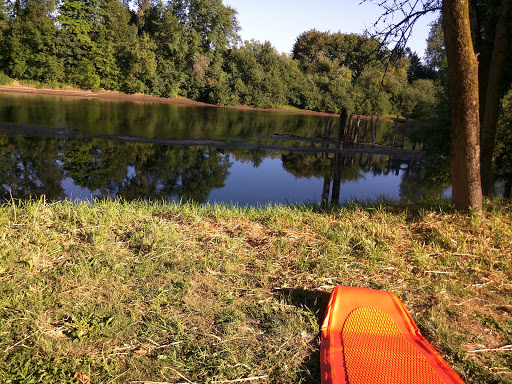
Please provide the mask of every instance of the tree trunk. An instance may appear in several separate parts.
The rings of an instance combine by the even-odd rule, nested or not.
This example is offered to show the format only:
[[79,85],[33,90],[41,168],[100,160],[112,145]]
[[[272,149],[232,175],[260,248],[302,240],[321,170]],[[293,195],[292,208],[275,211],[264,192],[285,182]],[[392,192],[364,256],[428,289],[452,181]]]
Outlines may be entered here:
[[[484,18],[481,14],[482,19],[475,18],[475,20],[471,20],[475,25],[473,29],[477,43],[474,51],[478,53],[479,71],[479,91],[480,113],[480,123],[482,128],[485,108],[489,73],[496,32],[496,27],[498,20],[497,10],[501,0],[487,0],[487,11]],[[476,0],[471,0],[475,3],[479,2]],[[476,3],[474,6],[477,7]]]
[[482,191],[484,195],[495,196],[494,176],[492,163],[495,144],[499,108],[502,91],[501,89],[507,52],[508,39],[510,34],[510,23],[512,19],[512,0],[503,0],[495,37],[493,50],[488,74],[487,91],[485,98],[484,116],[482,117],[481,136],[481,177]]
[[468,0],[444,0],[442,8],[443,16],[443,25],[450,85],[452,125],[451,146],[452,196],[456,209],[465,210],[469,208],[479,210],[482,205],[482,194],[480,178],[479,107],[478,76],[478,65],[472,42],[469,17],[469,7]]

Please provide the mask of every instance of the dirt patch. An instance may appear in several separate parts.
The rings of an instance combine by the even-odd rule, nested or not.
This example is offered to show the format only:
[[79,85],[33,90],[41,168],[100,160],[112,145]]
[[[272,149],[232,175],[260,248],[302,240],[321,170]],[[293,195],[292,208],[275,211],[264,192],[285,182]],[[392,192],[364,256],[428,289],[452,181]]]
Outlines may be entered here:
[[5,93],[23,95],[35,95],[89,99],[99,99],[109,101],[125,101],[137,103],[154,103],[195,106],[224,108],[241,110],[258,111],[273,112],[322,116],[337,117],[337,114],[327,113],[305,110],[289,110],[273,108],[258,108],[245,105],[231,106],[222,106],[200,102],[190,99],[182,97],[164,98],[142,94],[125,94],[114,91],[103,90],[96,92],[72,88],[64,89],[57,89],[39,88],[21,85],[20,83],[15,81],[12,85],[8,85],[0,86],[0,93]]

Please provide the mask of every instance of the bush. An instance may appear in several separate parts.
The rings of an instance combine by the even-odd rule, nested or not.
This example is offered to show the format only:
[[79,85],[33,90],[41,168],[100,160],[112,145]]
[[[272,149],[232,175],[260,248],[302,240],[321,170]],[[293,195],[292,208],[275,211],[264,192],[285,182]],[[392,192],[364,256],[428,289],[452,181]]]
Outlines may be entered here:
[[2,71],[0,71],[0,85],[11,85],[14,80],[8,76]]
[[72,81],[82,89],[99,90],[100,86],[100,79],[93,64],[90,60],[85,59],[80,62],[79,63],[74,73],[71,77]]

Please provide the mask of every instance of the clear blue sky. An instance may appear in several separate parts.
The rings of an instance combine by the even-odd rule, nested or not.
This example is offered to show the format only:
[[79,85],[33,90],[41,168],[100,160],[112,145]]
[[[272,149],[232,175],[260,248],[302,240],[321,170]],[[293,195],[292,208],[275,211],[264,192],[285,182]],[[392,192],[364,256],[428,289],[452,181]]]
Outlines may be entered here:
[[[325,31],[362,34],[366,27],[370,29],[382,11],[377,5],[368,3],[359,5],[360,0],[223,0],[224,5],[229,5],[238,11],[237,18],[242,29],[240,33],[242,40],[256,39],[262,42],[269,41],[280,52],[290,53],[297,37],[302,33],[314,28],[321,31]],[[420,57],[424,54],[430,23],[435,19],[437,15],[428,15],[416,27],[408,45],[412,50],[417,52]]]

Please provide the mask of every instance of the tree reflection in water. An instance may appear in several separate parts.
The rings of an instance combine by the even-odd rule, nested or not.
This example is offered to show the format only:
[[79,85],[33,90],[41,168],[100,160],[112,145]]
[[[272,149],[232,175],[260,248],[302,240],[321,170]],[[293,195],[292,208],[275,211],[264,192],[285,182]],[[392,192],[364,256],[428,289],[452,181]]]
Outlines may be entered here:
[[[389,156],[350,152],[339,153],[337,163],[333,151],[331,129],[338,118],[209,108],[182,107],[170,105],[127,103],[31,96],[0,95],[0,177],[2,200],[35,198],[44,194],[50,200],[81,197],[145,199],[194,201],[200,203],[210,201],[246,203],[252,205],[270,202],[311,202],[318,196],[327,202],[336,171],[341,187],[339,201],[347,200],[347,185],[361,184],[358,191],[351,191],[356,196],[379,196],[382,179],[375,176],[390,175],[394,190],[389,197],[413,199],[426,195],[440,194],[446,186],[445,180],[415,163],[405,163]],[[390,131],[385,127],[379,133],[381,142]],[[325,138],[317,133],[323,128]]]
[[60,200],[65,198],[62,182],[66,178],[72,178],[74,185],[97,192],[95,197],[104,198],[122,197],[128,200],[143,199],[157,199],[170,200],[175,197],[180,200],[202,203],[206,201],[212,189],[223,187],[230,166],[229,155],[213,148],[171,147],[137,143],[122,143],[97,139],[55,139],[13,138],[1,137],[0,145],[0,178],[4,202],[11,198],[35,198],[43,194],[50,200]]
[[[336,163],[334,154],[325,152],[311,153],[272,151],[249,148],[221,149],[202,146],[177,146],[111,141],[98,138],[75,139],[6,137],[0,135],[0,180],[2,187],[2,200],[35,198],[44,194],[48,200],[61,200],[68,197],[63,186],[67,180],[100,199],[121,197],[127,200],[147,199],[151,200],[207,202],[212,191],[224,188],[233,162],[246,163],[252,168],[258,168],[264,160],[269,158],[281,163],[284,170],[299,179],[320,180],[318,192],[323,202],[327,202],[332,188]],[[403,174],[398,196],[411,201],[426,196],[440,196],[447,185],[433,182],[430,172],[415,161],[403,161],[387,156],[361,153],[349,156],[341,153],[338,164],[340,184],[360,182],[369,176],[390,175]],[[344,196],[342,187],[339,200],[343,201],[351,196]],[[225,202],[235,201],[232,195]],[[241,185],[240,189],[251,187]]]

